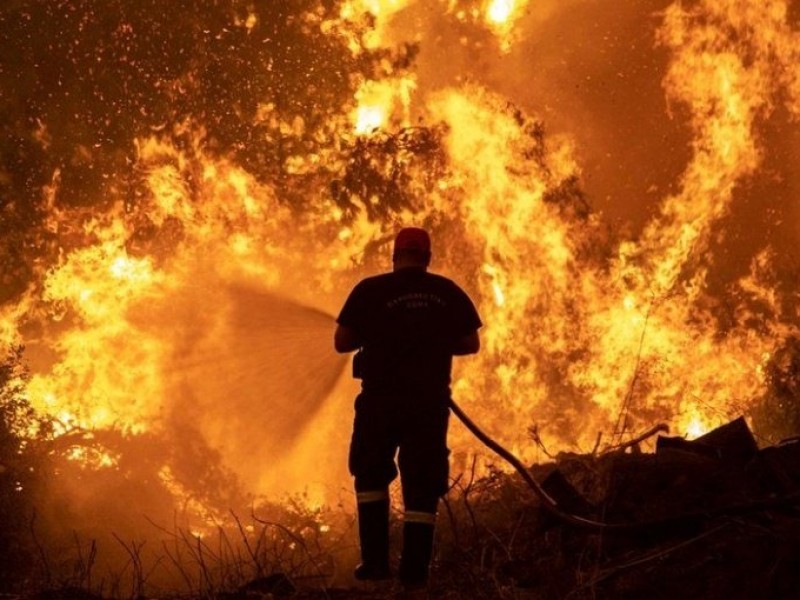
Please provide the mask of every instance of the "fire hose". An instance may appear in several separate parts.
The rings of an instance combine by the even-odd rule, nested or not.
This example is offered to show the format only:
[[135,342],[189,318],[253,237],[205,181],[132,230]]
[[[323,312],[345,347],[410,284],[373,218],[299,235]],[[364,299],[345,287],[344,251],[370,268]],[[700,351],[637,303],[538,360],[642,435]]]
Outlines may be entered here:
[[689,512],[657,519],[635,522],[608,523],[579,516],[562,509],[557,502],[536,480],[525,465],[509,451],[489,436],[451,399],[450,406],[452,411],[472,434],[487,447],[511,465],[520,475],[548,512],[565,523],[596,532],[607,531],[635,531],[697,521],[709,520],[718,516],[740,514],[778,506],[797,505],[800,501],[800,492],[796,492],[764,498],[743,503],[724,506],[711,510],[691,513]]
[[536,480],[525,465],[513,454],[489,436],[451,399],[450,404],[451,410],[471,433],[487,447],[511,465],[520,475],[541,502],[543,507],[556,517],[565,522],[582,528],[596,530],[604,530],[614,528],[619,528],[624,525],[610,524],[581,517],[563,510],[558,503]]

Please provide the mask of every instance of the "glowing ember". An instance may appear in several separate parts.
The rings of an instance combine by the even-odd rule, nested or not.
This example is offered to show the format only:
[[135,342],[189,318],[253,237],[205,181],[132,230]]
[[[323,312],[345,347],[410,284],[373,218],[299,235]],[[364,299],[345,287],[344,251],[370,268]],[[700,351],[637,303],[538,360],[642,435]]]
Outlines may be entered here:
[[355,121],[355,129],[356,133],[363,134],[371,133],[384,125],[386,121],[386,115],[382,106],[361,106],[356,110]]
[[698,418],[693,418],[686,426],[686,437],[691,440],[699,437],[703,435],[709,431],[709,428]]
[[369,134],[379,129],[391,126],[398,127],[408,127],[410,120],[410,108],[412,94],[416,86],[412,78],[401,78],[382,81],[367,81],[361,86],[356,94],[357,107],[354,112],[353,117],[355,132],[360,135]]
[[[374,20],[372,28],[366,32],[361,41],[365,48],[376,48],[386,43],[386,31],[393,16],[404,9],[412,0],[347,0],[342,3],[340,17],[346,22],[359,22],[364,15],[370,15]],[[354,47],[357,53],[361,50]]]
[[513,0],[492,0],[489,4],[486,10],[486,14],[490,22],[494,24],[506,24],[514,11],[516,2]]
[[497,35],[501,50],[506,52],[510,51],[512,44],[515,39],[514,30],[516,20],[522,15],[526,7],[528,0],[491,0],[487,5],[485,11],[485,18],[490,29]]

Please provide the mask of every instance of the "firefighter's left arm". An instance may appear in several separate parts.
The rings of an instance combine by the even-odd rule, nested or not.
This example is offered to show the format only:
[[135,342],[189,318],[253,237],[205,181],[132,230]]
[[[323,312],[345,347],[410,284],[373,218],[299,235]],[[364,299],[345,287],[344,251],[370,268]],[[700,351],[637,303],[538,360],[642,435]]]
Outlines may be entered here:
[[356,350],[362,346],[362,342],[354,329],[344,325],[338,324],[334,336],[334,346],[336,351],[340,353],[346,353]]
[[473,354],[477,353],[480,348],[480,340],[477,329],[472,332],[457,339],[454,345],[453,351],[453,355],[459,356]]

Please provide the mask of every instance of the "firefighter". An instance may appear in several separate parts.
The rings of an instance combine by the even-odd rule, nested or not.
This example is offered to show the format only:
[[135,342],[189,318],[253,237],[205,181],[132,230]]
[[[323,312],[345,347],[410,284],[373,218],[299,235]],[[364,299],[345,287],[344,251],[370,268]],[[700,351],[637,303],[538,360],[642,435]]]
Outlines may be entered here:
[[354,375],[362,380],[362,389],[355,402],[355,417],[348,464],[355,481],[362,562],[354,572],[358,580],[380,580],[392,578],[389,557],[389,485],[400,472],[404,505],[403,546],[398,575],[405,590],[426,589],[438,501],[448,488],[448,451],[446,439],[448,425],[452,356],[477,353],[480,346],[478,331],[482,323],[468,295],[450,279],[428,272],[432,247],[427,231],[417,228],[403,228],[394,240],[393,271],[362,280],[351,292],[340,313],[334,341],[338,353],[358,351],[354,358]]

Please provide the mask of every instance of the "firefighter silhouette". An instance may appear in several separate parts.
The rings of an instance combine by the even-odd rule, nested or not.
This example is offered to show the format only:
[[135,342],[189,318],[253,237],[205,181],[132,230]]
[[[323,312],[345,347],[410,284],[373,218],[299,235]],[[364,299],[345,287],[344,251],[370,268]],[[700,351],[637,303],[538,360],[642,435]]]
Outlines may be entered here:
[[452,356],[476,353],[480,346],[478,331],[482,323],[468,295],[450,279],[428,272],[431,255],[430,237],[424,229],[406,227],[398,233],[394,242],[393,271],[361,280],[350,293],[336,321],[335,348],[339,353],[358,351],[354,359],[354,375],[362,380],[362,389],[355,402],[355,417],[348,465],[355,480],[362,562],[355,570],[357,580],[379,580],[391,578],[388,531],[390,502],[387,488],[400,471],[404,507],[403,544],[398,578],[406,589],[424,588],[427,584],[438,501],[448,488],[448,448],[446,443],[449,409]]

